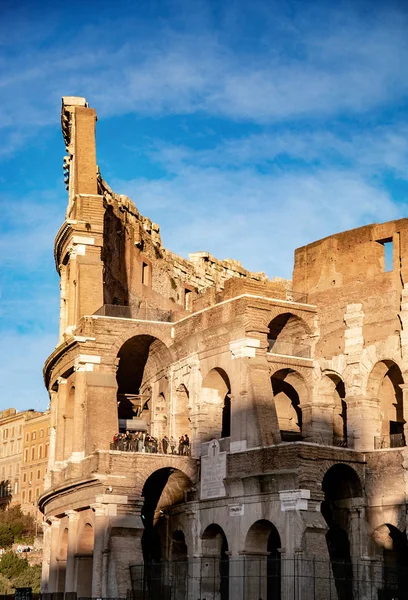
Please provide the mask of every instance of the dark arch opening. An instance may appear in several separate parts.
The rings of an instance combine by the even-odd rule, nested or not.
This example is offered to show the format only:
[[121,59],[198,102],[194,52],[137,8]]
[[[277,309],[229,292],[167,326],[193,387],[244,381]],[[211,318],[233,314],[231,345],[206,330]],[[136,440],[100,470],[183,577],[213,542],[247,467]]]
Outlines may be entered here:
[[253,590],[257,589],[257,595],[260,599],[266,597],[266,600],[280,600],[281,596],[281,541],[279,533],[275,526],[269,520],[259,520],[252,525],[247,534],[245,543],[246,559],[246,563],[245,576],[247,580],[246,587],[247,594],[251,594]]
[[326,473],[323,479],[322,488],[325,498],[321,506],[321,512],[328,526],[328,531],[326,535],[326,540],[338,597],[338,600],[348,600],[353,597],[353,575],[349,536],[350,514],[350,504],[345,501],[363,496],[361,481],[356,472],[346,464],[338,464],[331,467]]
[[169,360],[168,350],[164,343],[151,335],[137,335],[126,341],[120,349],[118,354],[119,364],[116,378],[118,385],[117,397],[118,407],[119,430],[123,432],[127,430],[140,431],[147,431],[150,420],[150,403],[151,391],[148,385],[149,374],[153,374],[161,370]]
[[300,376],[294,371],[290,369],[284,369],[275,373],[271,378],[272,388],[282,441],[296,441],[302,439],[302,411],[300,405],[301,398],[299,394],[304,392],[305,385]]
[[[213,368],[206,376],[203,381],[202,386],[203,402],[209,401],[212,408],[210,418],[203,422],[201,426],[206,432],[205,440],[203,436],[202,442],[214,438],[222,438],[231,436],[231,391],[230,382],[228,376],[224,370],[220,368]],[[211,422],[210,431],[209,430],[209,421]]]
[[401,371],[398,365],[394,362],[390,360],[384,360],[376,364],[372,370],[369,377],[367,389],[368,394],[379,399],[382,418],[380,436],[375,439],[375,448],[401,447],[406,445],[404,430],[405,419],[403,413],[403,403],[402,390],[400,386],[404,383]]
[[210,524],[203,533],[202,540],[203,552],[204,556],[202,560],[202,573],[201,584],[203,597],[217,597],[221,600],[229,600],[229,561],[228,544],[227,539],[223,530],[218,524]]
[[373,536],[377,551],[381,550],[383,561],[383,593],[385,598],[405,598],[408,585],[408,546],[406,534],[394,526],[388,523],[379,527],[374,531]]
[[310,358],[311,352],[309,334],[309,329],[302,319],[290,313],[284,313],[277,316],[269,323],[268,330],[268,351],[277,354]]

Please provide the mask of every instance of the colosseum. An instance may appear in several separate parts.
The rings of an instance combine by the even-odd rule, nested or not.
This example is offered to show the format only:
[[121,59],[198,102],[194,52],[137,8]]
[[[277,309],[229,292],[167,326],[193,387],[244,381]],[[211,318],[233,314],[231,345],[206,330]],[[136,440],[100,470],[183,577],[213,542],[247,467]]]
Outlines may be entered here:
[[293,280],[269,279],[262,273],[248,272],[238,260],[218,260],[207,252],[190,253],[188,261],[162,246],[159,226],[143,215],[126,196],[116,194],[103,179],[96,164],[95,113],[83,97],[63,97],[62,128],[67,154],[63,161],[68,194],[66,218],[55,240],[55,260],[60,279],[60,338],[45,364],[43,377],[51,399],[51,433],[48,476],[39,504],[44,516],[43,592],[50,594],[70,593],[77,597],[197,600],[329,600],[405,598],[408,573],[407,522],[408,452],[408,219],[370,225],[328,237],[295,250]]

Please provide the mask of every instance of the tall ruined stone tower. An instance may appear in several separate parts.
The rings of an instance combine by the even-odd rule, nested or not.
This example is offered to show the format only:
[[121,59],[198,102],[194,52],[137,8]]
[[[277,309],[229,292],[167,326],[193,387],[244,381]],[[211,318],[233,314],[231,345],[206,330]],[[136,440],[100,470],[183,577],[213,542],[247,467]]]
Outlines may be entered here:
[[[95,113],[82,98],[65,97],[62,108],[62,127],[67,153],[64,163],[68,193],[67,216],[55,240],[55,259],[61,281],[60,340],[43,369],[51,400],[51,440],[46,490],[39,501],[45,522],[43,589],[48,592],[75,592],[82,597],[125,597],[130,589],[137,595],[143,588],[151,599],[173,587],[176,599],[251,599],[256,585],[257,597],[290,599],[298,588],[307,599],[310,586],[304,574],[316,560],[328,565],[331,580],[320,577],[314,588],[315,598],[325,600],[333,580],[332,596],[363,598],[368,591],[354,575],[360,567],[367,574],[376,560],[401,565],[408,557],[406,543],[407,335],[407,297],[408,223],[406,219],[338,234],[296,250],[293,282],[246,271],[237,260],[217,260],[207,252],[197,252],[185,260],[163,247],[158,226],[142,215],[127,197],[115,194],[101,177],[96,164]],[[384,250],[393,247],[391,266],[386,266]],[[302,564],[303,579],[297,580],[294,565]],[[374,591],[385,588],[381,577]],[[335,561],[347,566],[340,574]]]

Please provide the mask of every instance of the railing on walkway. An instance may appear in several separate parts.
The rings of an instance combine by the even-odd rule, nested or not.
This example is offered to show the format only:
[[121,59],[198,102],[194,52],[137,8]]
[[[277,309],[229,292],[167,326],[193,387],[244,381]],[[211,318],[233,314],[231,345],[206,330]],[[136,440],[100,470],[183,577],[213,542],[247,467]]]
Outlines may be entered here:
[[131,439],[129,440],[118,440],[110,443],[110,450],[114,450],[118,451],[151,454],[171,455],[184,456],[189,456],[191,451],[190,446],[185,445],[181,446],[177,443],[173,448],[170,444],[165,452],[162,446],[162,442],[153,442],[147,445],[143,444],[142,440]]
[[105,304],[93,314],[93,315],[130,319],[136,319],[149,321],[172,322],[172,311],[168,310],[163,310],[158,308],[148,307],[144,305],[140,305],[139,307],[134,307],[119,305]]
[[407,598],[408,580],[408,571],[401,566],[393,568],[383,563],[381,559],[362,559],[356,563],[300,558],[277,558],[264,555],[255,554],[236,559],[220,559],[219,557],[207,556],[201,558],[133,565],[130,567],[133,599],[138,600],[336,600],[402,600]]
[[403,433],[398,433],[396,434],[387,435],[381,436],[376,436],[374,439],[374,449],[383,449],[404,447],[406,445],[405,441],[405,437]]

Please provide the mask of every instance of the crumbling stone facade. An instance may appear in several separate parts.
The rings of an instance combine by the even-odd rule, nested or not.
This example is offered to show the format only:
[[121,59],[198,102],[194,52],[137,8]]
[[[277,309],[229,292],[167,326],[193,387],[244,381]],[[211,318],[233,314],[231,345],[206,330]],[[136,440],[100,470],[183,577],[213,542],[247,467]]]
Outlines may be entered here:
[[[219,261],[204,251],[183,259],[162,246],[159,227],[141,214],[128,198],[114,193],[100,175],[96,163],[95,130],[96,115],[83,98],[63,98],[62,126],[67,152],[64,163],[69,200],[66,218],[55,240],[55,260],[61,280],[60,342],[47,361],[43,372],[51,400],[51,431],[47,488],[39,502],[45,521],[43,589],[49,592],[76,592],[83,597],[124,597],[132,585],[132,564],[179,560],[194,583],[197,564],[214,581],[211,589],[188,588],[191,598],[253,598],[248,588],[255,566],[263,568],[258,597],[293,599],[293,585],[286,572],[298,557],[332,561],[337,598],[352,598],[353,585],[344,587],[335,565],[339,561],[353,572],[363,560],[367,575],[379,559],[389,566],[407,564],[406,534],[408,386],[408,219],[372,225],[332,236],[296,250],[293,281],[267,279],[263,273],[250,273],[234,260]],[[119,446],[112,441],[120,429],[149,433],[159,439],[189,435],[191,450],[183,455],[143,452],[136,442]],[[327,598],[327,589],[316,587],[312,597],[306,578],[301,598]],[[271,559],[282,562],[278,575],[267,576]],[[244,565],[246,578],[233,577],[237,565]]]

